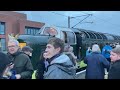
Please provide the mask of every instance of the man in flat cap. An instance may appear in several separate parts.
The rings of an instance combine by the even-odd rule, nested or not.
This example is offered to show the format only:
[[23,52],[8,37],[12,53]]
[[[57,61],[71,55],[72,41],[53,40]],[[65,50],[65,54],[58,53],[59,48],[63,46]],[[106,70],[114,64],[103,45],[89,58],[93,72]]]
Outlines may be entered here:
[[32,54],[33,49],[29,46],[24,46],[22,49],[23,52],[28,55],[31,60]]

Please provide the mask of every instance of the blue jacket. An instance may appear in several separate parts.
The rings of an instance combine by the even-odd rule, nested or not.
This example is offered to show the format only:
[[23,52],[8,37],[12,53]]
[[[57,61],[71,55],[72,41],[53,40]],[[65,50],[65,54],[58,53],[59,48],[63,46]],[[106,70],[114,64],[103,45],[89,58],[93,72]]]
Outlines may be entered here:
[[73,64],[67,55],[62,54],[62,55],[59,56],[53,59],[50,63],[48,67],[47,71],[44,75],[44,79],[75,79],[75,75],[76,73],[75,68]]
[[110,69],[109,68],[109,66],[110,64],[103,55],[97,52],[92,52],[91,55],[86,56],[84,59],[84,63],[88,64],[87,65],[86,72],[86,79],[104,79],[105,72],[104,68]]
[[112,49],[112,47],[108,45],[105,45],[102,50],[102,55],[106,58],[110,58],[110,52]]
[[86,52],[86,56],[91,54],[93,52],[91,50],[87,50]]

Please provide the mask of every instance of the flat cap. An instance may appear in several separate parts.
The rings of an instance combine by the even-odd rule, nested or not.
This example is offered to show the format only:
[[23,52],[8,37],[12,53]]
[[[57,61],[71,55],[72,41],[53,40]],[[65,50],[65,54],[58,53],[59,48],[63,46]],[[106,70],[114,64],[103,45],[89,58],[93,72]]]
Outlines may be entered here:
[[29,46],[24,46],[22,49],[22,51],[28,51],[32,52],[34,50]]

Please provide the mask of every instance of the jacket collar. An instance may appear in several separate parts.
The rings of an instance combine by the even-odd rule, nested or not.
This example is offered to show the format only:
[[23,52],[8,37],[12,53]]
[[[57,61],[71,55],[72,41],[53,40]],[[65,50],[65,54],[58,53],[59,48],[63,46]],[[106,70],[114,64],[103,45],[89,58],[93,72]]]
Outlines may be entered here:
[[49,59],[47,59],[48,63],[50,64],[52,60],[53,60],[61,55],[60,53],[55,55]]

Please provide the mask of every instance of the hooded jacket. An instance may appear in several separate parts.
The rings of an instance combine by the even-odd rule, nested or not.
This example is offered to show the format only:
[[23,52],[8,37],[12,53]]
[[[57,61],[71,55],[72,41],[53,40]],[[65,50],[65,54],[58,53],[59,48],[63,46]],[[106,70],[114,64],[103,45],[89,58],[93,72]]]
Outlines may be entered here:
[[112,47],[108,45],[105,45],[102,50],[102,55],[106,58],[110,58],[110,52],[112,49]]
[[47,67],[47,71],[44,75],[44,79],[75,79],[75,72],[76,74],[75,68],[73,64],[67,55],[61,54],[61,55],[55,58],[51,61],[49,66]]

